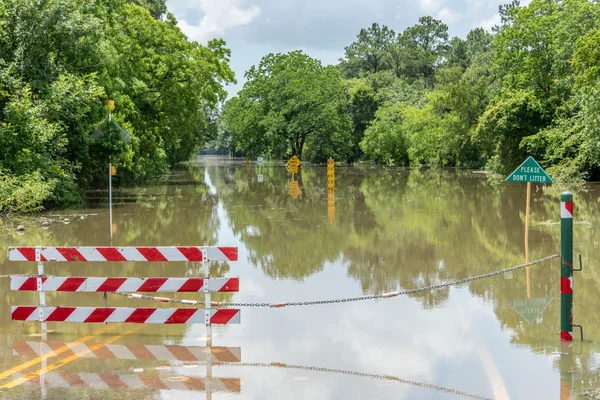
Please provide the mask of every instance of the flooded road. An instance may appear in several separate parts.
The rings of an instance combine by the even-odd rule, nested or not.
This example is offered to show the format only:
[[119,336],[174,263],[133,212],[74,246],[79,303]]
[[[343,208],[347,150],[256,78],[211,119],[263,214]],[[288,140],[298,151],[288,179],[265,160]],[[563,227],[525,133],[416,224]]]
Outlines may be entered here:
[[[0,396],[9,399],[204,399],[450,399],[473,398],[518,399],[578,399],[600,387],[600,352],[596,343],[600,336],[597,254],[600,238],[600,186],[592,184],[575,193],[575,256],[583,254],[584,270],[574,275],[574,322],[584,326],[585,342],[562,348],[559,342],[560,262],[556,259],[528,268],[456,286],[385,299],[280,308],[242,307],[240,325],[213,326],[212,379],[207,379],[205,325],[160,325],[48,323],[48,343],[40,341],[40,323],[11,321],[11,305],[38,305],[38,293],[10,291],[8,278],[0,279],[0,387],[7,388]],[[213,294],[213,300],[241,303],[298,302],[348,298],[423,287],[483,274],[525,263],[525,184],[491,183],[476,173],[452,171],[424,172],[376,167],[335,167],[335,197],[328,196],[326,167],[302,167],[298,191],[289,185],[291,176],[282,164],[253,165],[201,157],[194,163],[173,173],[162,185],[114,191],[113,226],[109,224],[106,192],[93,192],[86,208],[42,214],[52,222],[45,230],[37,218],[6,223],[0,237],[0,274],[36,274],[36,263],[8,262],[8,246],[111,246],[126,246],[238,246],[238,262],[211,264],[211,276],[239,276],[240,293]],[[199,263],[47,263],[46,274],[60,276],[134,277],[187,277],[203,275]],[[535,260],[559,252],[559,188],[533,185],[528,260]],[[47,293],[47,305],[103,307],[102,293]],[[109,307],[177,307],[150,301],[108,295]],[[202,300],[203,294],[159,294],[158,296]],[[22,236],[13,229],[21,222],[28,227]],[[48,355],[43,372],[41,354]]]

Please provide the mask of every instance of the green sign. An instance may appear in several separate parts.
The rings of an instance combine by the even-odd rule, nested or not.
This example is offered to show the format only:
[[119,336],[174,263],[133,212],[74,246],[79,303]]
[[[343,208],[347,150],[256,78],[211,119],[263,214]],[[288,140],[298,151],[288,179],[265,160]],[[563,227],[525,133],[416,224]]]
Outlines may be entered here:
[[537,162],[533,157],[529,156],[520,166],[515,169],[515,171],[506,178],[506,182],[526,182],[545,183],[550,184],[555,182],[552,179]]
[[552,300],[552,297],[547,297],[543,298],[533,298],[520,300],[516,300],[511,303],[512,308],[527,321],[531,323],[541,316],[546,308]]

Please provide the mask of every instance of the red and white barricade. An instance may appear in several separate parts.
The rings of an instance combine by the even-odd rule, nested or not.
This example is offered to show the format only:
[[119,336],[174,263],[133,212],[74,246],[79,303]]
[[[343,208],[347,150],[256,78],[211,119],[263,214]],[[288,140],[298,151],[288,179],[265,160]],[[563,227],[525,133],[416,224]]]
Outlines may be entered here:
[[[9,261],[31,261],[84,262],[122,262],[126,261],[147,262],[165,262],[169,261],[182,262],[227,261],[238,261],[237,247],[221,247],[173,246],[169,247],[163,246],[150,247],[142,246],[138,247],[9,247]],[[39,250],[39,258],[36,257],[36,250]]]
[[[54,388],[85,388],[111,390],[127,390],[131,389],[146,390],[169,390],[203,392],[220,392],[241,393],[241,382],[239,378],[210,378],[190,376],[180,376],[171,371],[145,372],[137,374],[94,373],[61,371],[44,373],[43,382],[35,380],[29,380],[23,383],[24,386],[42,386]],[[23,374],[17,372],[11,377],[15,379],[22,378]]]
[[[204,292],[207,287],[210,292],[239,292],[239,278],[203,278],[199,277],[183,278],[116,278],[62,277],[41,277],[42,284],[41,291],[80,292]],[[19,276],[11,276],[9,289],[19,291],[38,291],[37,277]]]
[[[46,322],[79,322],[83,323],[106,322],[161,324],[205,323],[210,334],[210,324],[240,324],[240,309],[211,309],[211,292],[239,292],[239,278],[209,278],[209,261],[238,261],[237,247],[180,246],[92,247],[87,246],[75,247],[39,247],[9,247],[9,261],[34,261],[38,263],[38,276],[11,276],[11,290],[24,291],[39,291],[40,306],[12,306],[12,319],[20,321],[38,321],[42,323],[42,333],[46,332]],[[115,307],[47,307],[45,303],[45,291],[73,292],[205,292],[205,308],[137,308]],[[201,262],[206,276],[190,278],[171,278],[108,277],[104,278],[80,277],[57,277],[44,275],[44,262]]]
[[[105,344],[101,346],[79,342],[44,342],[17,340],[12,343],[13,356],[34,357],[44,356],[49,357],[68,357],[79,352],[81,358],[111,359],[126,360],[147,360],[160,361],[201,362],[208,361],[216,363],[241,362],[241,349],[237,347],[222,347],[218,346],[212,347],[192,346],[156,345],[132,344]],[[207,351],[210,357],[207,358]]]
[[[129,375],[53,372],[41,374],[39,382],[33,382],[30,377],[23,382],[30,385],[41,385],[43,395],[47,387],[90,387],[102,389],[164,389],[205,391],[209,393],[216,391],[240,392],[240,380],[232,378],[212,378],[212,362],[240,362],[240,352],[223,351],[221,347],[212,347],[212,324],[240,324],[240,310],[225,308],[211,309],[211,292],[239,292],[239,278],[211,278],[209,272],[209,261],[237,261],[238,256],[236,247],[162,246],[148,247],[15,247],[9,248],[9,261],[34,261],[38,263],[38,274],[34,276],[11,276],[11,291],[39,291],[39,306],[12,306],[12,319],[18,321],[39,321],[42,325],[42,338],[46,339],[46,322],[174,324],[205,323],[207,328],[207,347],[202,350],[170,346],[109,345],[89,347],[81,343],[74,343],[53,353],[51,344],[45,341],[34,347],[27,342],[17,342],[16,353],[38,350],[44,370],[47,357],[69,352],[81,357],[136,359],[164,359],[183,361],[205,361],[207,368],[206,377],[168,377],[157,379],[155,375],[145,378],[145,374]],[[192,308],[140,308],[118,307],[96,307],[50,307],[45,304],[45,291],[66,292],[104,292],[115,292],[204,292],[204,309]],[[44,262],[201,262],[204,268],[204,277],[180,278],[175,277],[159,278],[117,277],[57,277],[44,275]]]

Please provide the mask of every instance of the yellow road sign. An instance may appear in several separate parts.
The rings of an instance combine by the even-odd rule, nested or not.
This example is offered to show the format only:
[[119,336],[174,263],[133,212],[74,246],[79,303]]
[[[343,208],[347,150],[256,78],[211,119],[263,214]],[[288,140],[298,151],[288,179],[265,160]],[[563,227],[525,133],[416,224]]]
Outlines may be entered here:
[[292,173],[298,173],[298,166],[291,166],[290,164],[289,168],[289,172]]
[[116,166],[112,165],[111,168],[111,174],[112,176],[116,176],[117,170],[116,171]]
[[299,158],[295,155],[288,160],[288,165],[290,165],[290,167],[294,167],[293,166],[297,167],[302,164],[302,163]]

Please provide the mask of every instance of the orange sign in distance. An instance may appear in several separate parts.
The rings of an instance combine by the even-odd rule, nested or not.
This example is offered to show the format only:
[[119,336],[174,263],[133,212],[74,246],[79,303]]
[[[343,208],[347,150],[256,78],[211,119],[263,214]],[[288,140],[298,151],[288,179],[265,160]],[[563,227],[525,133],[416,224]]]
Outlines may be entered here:
[[116,171],[116,166],[112,165],[111,167],[111,171],[110,172],[112,176],[116,176],[117,170]]

